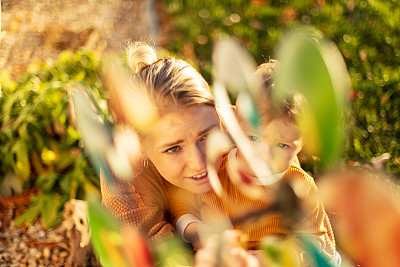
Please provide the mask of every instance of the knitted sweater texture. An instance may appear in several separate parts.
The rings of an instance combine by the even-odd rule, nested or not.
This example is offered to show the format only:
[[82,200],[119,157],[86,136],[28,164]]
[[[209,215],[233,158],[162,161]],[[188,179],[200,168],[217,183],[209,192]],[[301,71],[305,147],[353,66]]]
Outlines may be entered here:
[[137,229],[148,239],[155,242],[171,238],[174,236],[169,216],[168,186],[174,187],[163,179],[153,165],[149,165],[146,170],[137,175],[130,181],[120,179],[114,176],[111,184],[106,181],[103,173],[100,174],[102,201],[103,205],[111,211],[123,224],[123,230],[128,231],[131,229]]
[[212,190],[207,193],[199,195],[191,194],[182,190],[174,194],[173,202],[171,202],[172,216],[174,223],[181,216],[185,214],[195,214],[203,223],[210,224],[217,224],[223,220],[228,220],[233,222],[233,228],[238,229],[245,233],[248,239],[248,249],[257,249],[262,238],[269,235],[283,235],[288,234],[290,230],[295,235],[311,237],[317,244],[323,252],[328,258],[332,258],[335,252],[335,242],[333,233],[329,219],[321,202],[309,196],[317,191],[314,179],[310,176],[296,164],[293,164],[279,182],[288,182],[291,184],[301,185],[301,197],[305,200],[302,206],[303,214],[302,219],[293,225],[293,229],[286,228],[281,212],[272,209],[268,212],[256,218],[245,221],[236,220],[261,210],[265,211],[272,207],[273,199],[273,194],[276,187],[270,186],[264,186],[266,199],[260,200],[253,199],[242,193],[237,186],[232,183],[227,174],[228,157],[226,155],[223,160],[218,174],[224,190],[229,197],[221,198]]

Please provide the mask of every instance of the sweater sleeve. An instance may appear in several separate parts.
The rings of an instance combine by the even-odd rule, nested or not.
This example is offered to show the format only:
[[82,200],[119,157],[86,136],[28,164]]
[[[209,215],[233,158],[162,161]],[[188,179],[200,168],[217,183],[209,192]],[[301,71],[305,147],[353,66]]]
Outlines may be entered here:
[[124,231],[134,228],[139,230],[147,239],[154,241],[159,241],[173,237],[172,227],[171,223],[167,220],[167,212],[168,208],[166,184],[158,173],[148,169],[147,172],[135,177],[133,181],[127,181],[113,177],[113,188],[108,184],[103,174],[100,174],[102,201],[103,205],[107,208],[122,222]]
[[293,166],[289,169],[292,172],[293,182],[303,185],[301,189],[297,186],[297,190],[301,190],[301,193],[296,192],[303,200],[303,218],[299,223],[297,231],[298,235],[310,237],[319,246],[321,251],[330,259],[333,258],[336,250],[336,246],[332,229],[328,216],[321,201],[316,198],[315,194],[318,190],[313,178],[301,169]]

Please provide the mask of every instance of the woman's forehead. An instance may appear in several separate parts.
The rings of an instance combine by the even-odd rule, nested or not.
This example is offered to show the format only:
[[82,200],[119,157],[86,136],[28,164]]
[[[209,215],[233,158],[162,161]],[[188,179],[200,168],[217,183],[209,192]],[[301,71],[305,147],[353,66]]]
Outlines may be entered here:
[[159,113],[159,118],[156,123],[160,125],[177,124],[190,124],[194,121],[207,121],[216,119],[218,120],[215,109],[214,107],[206,105],[190,105],[190,106],[168,109],[161,110]]
[[219,123],[215,110],[213,107],[205,105],[197,105],[176,109],[171,109],[163,112],[155,123],[150,128],[145,135],[155,140],[155,142],[168,142],[168,140],[174,140],[187,134],[196,135],[200,133],[211,126]]

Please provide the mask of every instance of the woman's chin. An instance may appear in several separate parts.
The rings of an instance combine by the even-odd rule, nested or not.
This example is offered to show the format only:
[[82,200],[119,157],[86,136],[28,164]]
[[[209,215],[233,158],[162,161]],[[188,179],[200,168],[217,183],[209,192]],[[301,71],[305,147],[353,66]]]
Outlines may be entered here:
[[207,176],[203,178],[202,177],[200,181],[192,179],[192,180],[194,184],[191,185],[189,189],[188,187],[187,190],[195,194],[201,194],[209,192],[212,188],[208,178]]

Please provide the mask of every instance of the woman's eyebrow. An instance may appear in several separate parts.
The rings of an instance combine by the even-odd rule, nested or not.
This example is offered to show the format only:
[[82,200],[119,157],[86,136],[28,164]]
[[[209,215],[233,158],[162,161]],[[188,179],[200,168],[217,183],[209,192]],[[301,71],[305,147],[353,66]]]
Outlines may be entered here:
[[198,136],[201,136],[208,132],[214,128],[219,126],[219,124],[212,124],[212,125],[203,130],[199,132]]
[[[160,148],[165,148],[172,147],[184,142],[183,138],[178,140],[174,141],[161,145]],[[210,126],[203,130],[198,133],[198,136],[201,136],[208,132],[214,128],[219,126],[219,124],[214,124]]]
[[181,139],[175,141],[173,141],[165,144],[159,147],[162,148],[166,148],[175,146],[185,141]]

